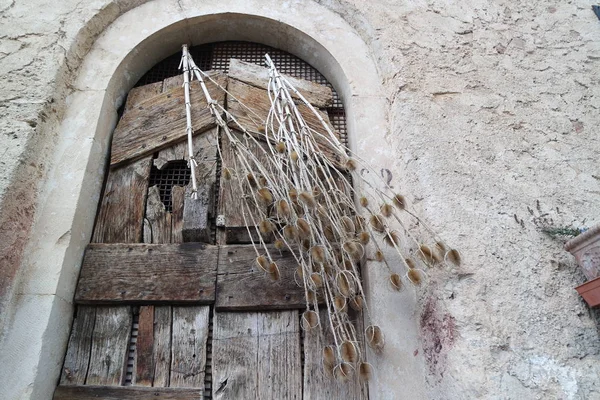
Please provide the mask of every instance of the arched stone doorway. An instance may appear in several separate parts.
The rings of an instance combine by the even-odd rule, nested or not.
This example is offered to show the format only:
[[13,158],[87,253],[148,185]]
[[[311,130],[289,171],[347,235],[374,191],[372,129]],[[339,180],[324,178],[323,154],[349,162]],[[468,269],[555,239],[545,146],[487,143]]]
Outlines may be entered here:
[[[5,398],[49,398],[57,381],[70,323],[73,293],[84,249],[90,238],[111,133],[116,121],[117,111],[128,91],[149,67],[180,48],[182,43],[198,44],[226,40],[248,40],[273,46],[297,55],[321,71],[338,90],[345,102],[351,148],[377,164],[385,164],[385,157],[392,157],[382,149],[387,131],[386,103],[376,69],[367,47],[354,30],[339,16],[312,1],[304,0],[284,5],[275,1],[240,2],[231,0],[198,4],[168,0],[158,0],[140,5],[117,18],[97,39],[83,61],[76,81],[67,84],[74,89],[68,99],[68,108],[55,141],[50,173],[43,184],[39,216],[34,225],[28,246],[25,272],[20,284],[19,295],[14,298],[10,324],[7,328],[2,356],[3,360],[21,360],[20,367],[7,372],[6,380],[15,383],[3,393]],[[388,295],[384,293],[370,301],[388,331],[404,333],[390,340],[387,355],[374,362],[379,373],[371,391],[386,393],[398,384],[404,393],[422,393],[421,366],[413,362],[412,352],[418,346],[412,313],[412,295],[404,293],[398,300],[407,304],[390,318]],[[375,270],[367,277],[370,290],[380,280]],[[402,367],[404,379],[398,379],[396,369]]]

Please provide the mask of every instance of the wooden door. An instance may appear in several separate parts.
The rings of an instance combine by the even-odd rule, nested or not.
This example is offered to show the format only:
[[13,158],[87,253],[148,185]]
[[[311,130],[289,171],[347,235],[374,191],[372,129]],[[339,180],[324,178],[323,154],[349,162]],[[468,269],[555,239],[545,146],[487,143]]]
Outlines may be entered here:
[[[221,164],[229,155],[227,143],[221,142],[223,161],[217,155],[217,141],[222,140],[213,118],[209,113],[197,82],[191,84],[197,183],[200,195],[198,201],[190,198],[191,186],[184,161],[187,157],[184,99],[180,76],[132,89],[113,138],[109,171],[96,221],[92,242],[86,250],[75,296],[76,313],[60,380],[54,400],[80,399],[366,399],[366,387],[357,381],[338,383],[324,376],[321,361],[322,349],[331,339],[317,331],[302,332],[300,325],[300,311],[305,307],[304,292],[293,280],[294,260],[284,252],[277,256],[282,278],[274,284],[253,266],[255,254],[245,227],[238,217],[239,195],[220,185],[218,173]],[[213,97],[250,127],[256,126],[255,114],[266,115],[268,108],[264,69],[233,60],[228,75],[213,70],[208,88]],[[297,80],[296,84],[318,108],[331,101],[331,90],[307,81]],[[240,101],[251,107],[252,111],[240,106]],[[227,87],[229,97],[218,86]]]

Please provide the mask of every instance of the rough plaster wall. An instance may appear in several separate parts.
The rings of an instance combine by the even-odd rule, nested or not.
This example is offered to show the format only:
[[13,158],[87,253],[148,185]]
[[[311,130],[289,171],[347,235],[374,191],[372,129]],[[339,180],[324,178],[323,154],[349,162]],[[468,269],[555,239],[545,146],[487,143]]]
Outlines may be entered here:
[[[359,32],[372,51],[388,90],[390,127],[389,144],[397,155],[392,183],[406,193],[422,216],[451,243],[462,250],[465,265],[459,270],[430,270],[431,283],[421,295],[422,309],[418,319],[423,331],[423,346],[417,357],[426,357],[428,388],[431,399],[485,398],[544,398],[589,399],[600,398],[600,343],[597,330],[598,316],[590,313],[572,289],[584,279],[560,243],[542,234],[535,223],[536,217],[548,212],[556,225],[589,225],[600,220],[598,213],[600,186],[597,153],[600,149],[595,133],[600,121],[599,63],[600,57],[600,23],[592,13],[589,2],[496,1],[353,1],[319,0],[322,4],[339,13]],[[52,151],[52,136],[62,112],[62,95],[56,92],[57,83],[66,83],[98,31],[136,3],[101,0],[90,2],[30,0],[25,4],[0,0],[0,107],[2,111],[0,149],[0,188],[1,210],[11,210],[12,217],[0,213],[2,277],[16,273],[20,253],[7,250],[20,247],[34,213],[35,193],[27,188],[44,175],[45,153]]]

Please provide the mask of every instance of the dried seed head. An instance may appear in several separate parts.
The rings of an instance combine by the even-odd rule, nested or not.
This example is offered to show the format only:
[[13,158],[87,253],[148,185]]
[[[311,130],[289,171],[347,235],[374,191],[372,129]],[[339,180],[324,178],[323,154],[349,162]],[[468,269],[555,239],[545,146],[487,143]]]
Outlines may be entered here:
[[294,202],[296,202],[298,199],[298,193],[296,189],[294,188],[290,188],[288,192],[290,199]]
[[434,247],[436,248],[434,249],[442,254],[445,254],[447,250],[445,245],[443,242],[439,241],[437,241]]
[[293,162],[296,162],[298,160],[299,156],[297,152],[296,151],[292,151],[290,154],[290,157]]
[[390,278],[390,282],[392,286],[395,290],[400,291],[403,287],[402,281],[399,275],[394,273],[395,274],[391,274]]
[[361,232],[358,234],[358,238],[360,242],[362,245],[366,245],[369,243],[370,239],[370,234],[367,232]]
[[315,292],[309,290],[306,295],[307,297],[307,301],[309,304],[314,303],[315,303],[317,298]]
[[269,267],[269,263],[266,257],[262,256],[258,256],[256,259],[256,263],[260,269],[261,269],[266,272],[267,272]]
[[353,159],[347,159],[345,163],[345,165],[346,169],[350,171],[354,171],[356,170],[358,165],[356,161]]
[[360,260],[364,255],[364,247],[359,243],[355,241],[347,241],[342,246],[344,251],[354,260]]
[[300,280],[303,280],[304,273],[304,269],[303,269],[302,265],[299,265],[296,269],[295,273]]
[[423,244],[419,246],[419,254],[424,261],[429,264],[433,264],[435,260],[434,257],[433,253],[430,248],[426,245]]
[[232,179],[234,172],[234,170],[229,168],[223,168],[222,173],[223,178],[225,181],[229,181]]
[[326,238],[329,242],[335,242],[336,240],[336,235],[335,235],[333,227],[330,225],[326,225],[324,228],[324,234]]
[[397,231],[389,231],[384,235],[384,240],[386,244],[392,247],[397,246],[400,244],[400,239],[399,235]]
[[259,224],[259,228],[260,232],[264,234],[268,234],[272,232],[274,228],[274,226],[271,221],[267,220],[262,220]]
[[311,231],[309,223],[308,223],[305,219],[301,218],[296,221],[299,233],[300,238],[306,238],[310,237]]
[[285,244],[283,240],[279,239],[276,239],[274,243],[274,247],[279,250],[283,250],[285,248]]
[[315,272],[311,274],[310,278],[313,285],[317,288],[321,288],[323,285],[323,279],[320,273]]
[[267,181],[265,177],[261,175],[260,177],[259,175],[259,182],[260,186],[267,186]]
[[269,265],[269,275],[272,280],[277,281],[280,279],[280,273],[279,269],[276,264],[277,263],[271,262]]
[[333,346],[325,346],[323,350],[323,362],[324,366],[334,366],[336,361],[335,350]]
[[421,285],[423,281],[423,276],[421,270],[417,269],[409,269],[407,273],[407,276],[411,283],[417,286]]
[[406,208],[406,202],[405,197],[399,194],[396,194],[393,199],[395,205],[398,209],[403,210]]
[[276,144],[276,151],[279,153],[284,153],[286,150],[286,146],[284,142],[282,141],[281,141]]
[[276,203],[276,207],[277,215],[281,218],[289,218],[290,214],[290,207],[286,199],[281,199]]
[[345,231],[350,234],[354,234],[355,232],[355,226],[353,221],[351,218],[347,216],[343,216],[341,219],[341,223]]
[[336,296],[333,301],[333,304],[336,311],[341,312],[346,311],[346,302],[347,304],[346,298],[345,298],[341,296]]
[[351,273],[347,271],[342,271],[337,274],[336,279],[336,284],[339,292],[342,296],[347,297],[351,297],[355,292],[355,286],[354,279]]
[[270,205],[273,201],[273,197],[269,189],[265,187],[263,187],[257,191],[257,196],[259,201],[264,204],[266,205]]
[[286,225],[283,229],[283,235],[285,239],[289,242],[294,242],[297,240],[298,236],[298,231],[296,227],[292,225]]
[[352,375],[353,369],[351,365],[347,363],[341,363],[337,365],[336,365],[333,370],[333,374],[336,380],[343,382],[347,381]]
[[363,310],[362,309],[364,305],[364,299],[361,295],[357,295],[357,296],[352,297],[350,301],[350,307],[357,311]]
[[377,250],[375,254],[375,260],[379,262],[382,262],[384,260],[384,256],[382,251],[381,250]]
[[248,175],[247,173],[247,178],[249,185],[253,188],[259,187],[258,186],[258,184],[253,174],[249,173]]
[[416,267],[416,265],[415,261],[411,258],[406,258],[405,260],[406,264],[410,270]]
[[322,205],[318,205],[317,210],[318,217],[319,216],[323,218],[327,216],[327,209]]
[[452,249],[446,253],[445,258],[457,266],[460,266],[461,262],[461,256],[458,250],[454,249]]
[[360,205],[363,207],[367,207],[368,205],[368,201],[367,197],[363,196],[361,196],[359,202],[360,200]]
[[375,350],[380,350],[384,347],[385,341],[383,333],[380,327],[376,325],[369,325],[365,330],[365,334],[367,341],[368,346]]
[[317,203],[313,195],[309,192],[304,191],[306,192],[302,192],[298,195],[298,199],[305,205],[309,208],[311,209],[316,207]]
[[302,240],[302,247],[305,251],[309,251],[311,246],[311,243],[309,239],[306,239]]
[[357,362],[358,360],[358,350],[355,344],[349,341],[344,341],[341,345],[340,351],[341,357],[344,361],[352,364]]
[[302,327],[304,330],[308,330],[317,327],[319,324],[319,318],[318,314],[314,311],[308,310],[310,311],[305,311],[302,315],[302,319],[301,323]]
[[323,246],[317,245],[318,246],[313,246],[310,251],[311,251],[311,255],[314,262],[321,264],[325,262],[325,250]]
[[378,232],[383,233],[385,230],[385,225],[383,221],[383,217],[380,215],[372,215],[370,218],[370,222],[373,229]]
[[371,380],[373,375],[373,368],[371,364],[364,362],[363,362],[359,364],[358,368],[359,374],[359,378],[362,382],[366,382]]
[[321,187],[320,189],[318,186],[314,186],[312,190],[313,195],[316,199],[317,198],[322,195]]
[[381,214],[386,217],[391,217],[393,212],[393,207],[389,204],[386,203],[382,205],[380,209]]

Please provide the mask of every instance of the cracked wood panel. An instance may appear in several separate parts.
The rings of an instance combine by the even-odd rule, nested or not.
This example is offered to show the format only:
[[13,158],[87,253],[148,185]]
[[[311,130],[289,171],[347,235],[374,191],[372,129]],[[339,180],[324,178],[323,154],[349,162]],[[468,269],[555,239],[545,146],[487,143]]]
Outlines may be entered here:
[[[269,69],[252,63],[246,62],[236,59],[231,59],[229,66],[228,75],[233,78],[261,89],[267,90],[269,79]],[[333,94],[331,89],[327,86],[306,80],[293,77],[289,75],[280,74],[286,79],[302,94],[309,103],[319,108],[325,108],[330,107],[333,101]],[[292,98],[300,99],[295,93],[292,93]]]
[[210,311],[210,307],[206,306],[200,307],[173,307],[172,322],[172,335],[170,381],[170,387],[204,387],[204,381],[206,362],[206,352],[208,335]]
[[[366,385],[361,383],[355,374],[347,382],[340,382],[329,376],[324,372],[322,358],[323,348],[328,345],[334,345],[333,337],[329,329],[325,328],[321,330],[316,329],[305,331],[304,340],[304,363],[303,386],[303,400],[333,399],[356,400],[368,400],[368,389]],[[363,337],[364,326],[362,314],[356,315],[352,313],[353,323],[356,328],[360,341],[361,353],[365,352]],[[322,326],[329,324],[327,312],[321,310],[319,314]]]
[[[186,138],[186,118],[184,92],[183,87],[173,87],[136,104],[131,110],[123,115],[118,124],[113,135],[110,165],[114,166],[126,161],[148,155]],[[199,82],[195,81],[190,84],[190,91],[195,94],[191,96],[192,116],[192,125],[195,132],[200,133],[215,126],[215,120],[207,106]],[[207,82],[207,87],[213,99],[223,105],[225,98],[224,92],[211,82]],[[219,72],[210,72],[213,79],[225,88],[227,79],[225,75]]]
[[[230,113],[234,115],[238,122],[252,133],[259,139],[264,140],[264,124],[271,106],[267,91],[247,84],[230,77],[227,88],[230,95],[227,99],[227,108]],[[327,134],[321,123],[315,114],[305,105],[299,104],[298,109],[309,128],[327,137]],[[338,163],[338,157],[335,150],[325,139],[320,136],[316,136],[316,141],[320,149],[323,153],[331,162]],[[330,122],[327,113],[317,109],[316,110],[319,115],[340,141],[339,133],[336,132]],[[231,121],[228,125],[232,128],[238,128],[237,124]],[[276,130],[278,126],[276,123],[274,127]]]
[[147,197],[143,231],[143,239],[144,243],[170,243],[172,234],[172,214],[166,210],[165,205],[161,202],[158,186],[153,186],[148,189],[148,193]]
[[269,399],[278,400],[302,398],[302,387],[299,318],[298,311],[279,311],[262,313],[251,312],[243,313],[215,313],[213,341],[213,396],[214,400],[227,399]]
[[130,335],[132,323],[132,312],[131,308],[127,306],[121,307],[97,307],[91,349],[90,362],[86,380],[86,384],[91,385],[119,385],[123,384],[126,371],[126,359],[128,352]]
[[160,94],[163,90],[163,82],[156,82],[149,84],[133,88],[129,91],[125,105],[123,114],[127,113],[134,109],[136,105],[144,101],[148,98]]
[[88,306],[78,306],[76,316],[73,323],[60,381],[60,385],[84,385],[90,360],[93,333],[96,315],[96,308]]
[[53,400],[96,400],[100,399],[105,400],[197,400],[201,398],[203,393],[202,389],[164,388],[126,387],[104,386],[59,386],[54,393]]
[[217,278],[217,294],[215,306],[217,310],[265,310],[305,308],[305,291],[295,283],[294,275],[298,264],[289,252],[281,252],[270,246],[271,253],[280,270],[280,280],[272,281],[269,276],[255,265],[256,254],[254,248],[250,245],[230,245],[221,246],[219,260]]
[[113,303],[122,304],[126,302],[146,304],[171,302],[204,304],[214,302],[218,247],[197,243],[182,243],[180,244],[90,244],[86,251],[74,300],[78,303],[108,304]]
[[137,243],[142,240],[144,212],[151,165],[151,157],[147,157],[122,167],[113,169],[108,171],[108,175],[93,234],[92,242],[99,243]]

